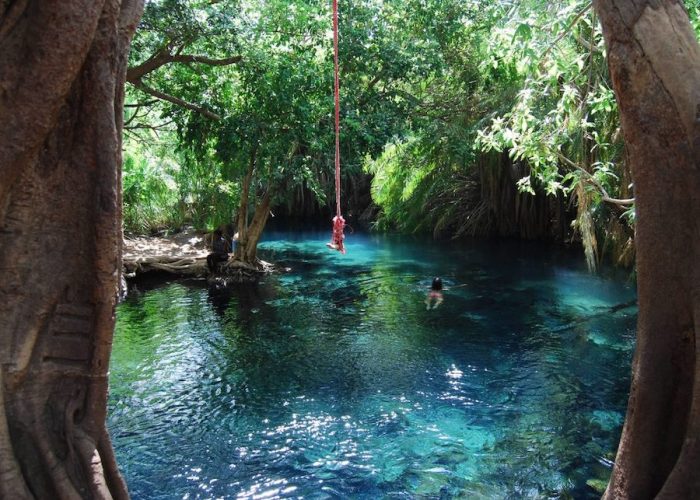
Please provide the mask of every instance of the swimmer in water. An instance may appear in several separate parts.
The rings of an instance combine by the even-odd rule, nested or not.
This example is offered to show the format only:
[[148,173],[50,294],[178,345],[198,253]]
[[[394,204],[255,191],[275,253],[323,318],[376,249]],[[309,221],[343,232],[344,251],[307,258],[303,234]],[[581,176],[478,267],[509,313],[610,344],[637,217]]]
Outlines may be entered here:
[[442,281],[440,277],[435,277],[432,282],[430,290],[427,295],[425,301],[426,306],[426,310],[432,309],[436,309],[444,300],[443,295],[443,286]]

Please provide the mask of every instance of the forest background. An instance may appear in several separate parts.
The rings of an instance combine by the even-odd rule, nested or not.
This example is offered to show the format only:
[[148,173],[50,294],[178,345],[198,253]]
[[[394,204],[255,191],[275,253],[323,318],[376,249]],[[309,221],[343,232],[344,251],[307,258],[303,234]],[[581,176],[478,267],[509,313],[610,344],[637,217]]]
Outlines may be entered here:
[[[634,263],[634,191],[607,66],[602,34],[590,1],[354,0],[340,3],[341,152],[343,212],[351,225],[366,224],[380,230],[429,233],[436,238],[507,236],[581,243],[592,270],[606,257],[625,267]],[[333,62],[331,8],[329,1],[150,0],[133,44],[127,76],[123,186],[125,232],[134,234],[177,229],[188,223],[201,230],[244,222],[254,229],[253,248],[271,211],[278,217],[329,220],[334,210]],[[700,35],[700,0],[685,1],[695,32]]]

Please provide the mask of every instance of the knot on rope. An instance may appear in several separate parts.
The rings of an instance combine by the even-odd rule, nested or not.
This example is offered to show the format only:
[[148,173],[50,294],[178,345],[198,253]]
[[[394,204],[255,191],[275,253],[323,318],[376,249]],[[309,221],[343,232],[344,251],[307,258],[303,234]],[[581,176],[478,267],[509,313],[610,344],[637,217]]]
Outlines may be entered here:
[[337,250],[343,254],[347,253],[344,247],[344,232],[345,222],[344,218],[340,215],[336,215],[333,219],[333,229],[331,241],[327,245],[329,248]]

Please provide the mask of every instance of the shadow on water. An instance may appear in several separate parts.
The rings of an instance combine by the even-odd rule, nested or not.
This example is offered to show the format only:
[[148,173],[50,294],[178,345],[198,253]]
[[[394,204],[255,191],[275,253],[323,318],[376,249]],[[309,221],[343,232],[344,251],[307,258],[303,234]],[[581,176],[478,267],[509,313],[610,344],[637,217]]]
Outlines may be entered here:
[[[591,276],[577,253],[528,244],[467,243],[440,245],[416,238],[357,234],[349,239],[346,257],[325,249],[326,231],[299,233],[269,232],[260,248],[261,258],[283,263],[289,272],[268,276],[257,284],[214,291],[202,281],[142,284],[119,306],[112,367],[109,427],[133,498],[228,497],[448,498],[453,497],[506,498],[560,496],[599,498],[596,488],[607,480],[625,409],[636,314],[633,285],[615,269]],[[435,275],[442,276],[447,288],[442,307],[427,311],[423,300]]]

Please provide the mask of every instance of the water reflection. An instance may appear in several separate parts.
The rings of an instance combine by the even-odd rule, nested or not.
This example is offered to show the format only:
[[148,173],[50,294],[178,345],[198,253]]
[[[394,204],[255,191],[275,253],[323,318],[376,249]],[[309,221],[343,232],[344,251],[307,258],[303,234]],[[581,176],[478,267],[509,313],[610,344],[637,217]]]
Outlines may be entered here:
[[[570,495],[580,498],[600,496],[588,483],[607,479],[624,412],[635,321],[634,308],[608,309],[633,299],[633,288],[622,275],[588,275],[579,256],[544,252],[540,246],[472,245],[442,247],[416,240],[354,234],[345,257],[324,249],[326,234],[270,234],[261,250],[290,268],[290,272],[268,277],[256,286],[214,290],[194,281],[144,289],[120,305],[113,357],[109,424],[122,468],[134,498],[255,497],[500,497]],[[468,284],[445,292],[445,303],[437,310],[425,311],[424,297],[433,275],[443,276],[447,285]]]

